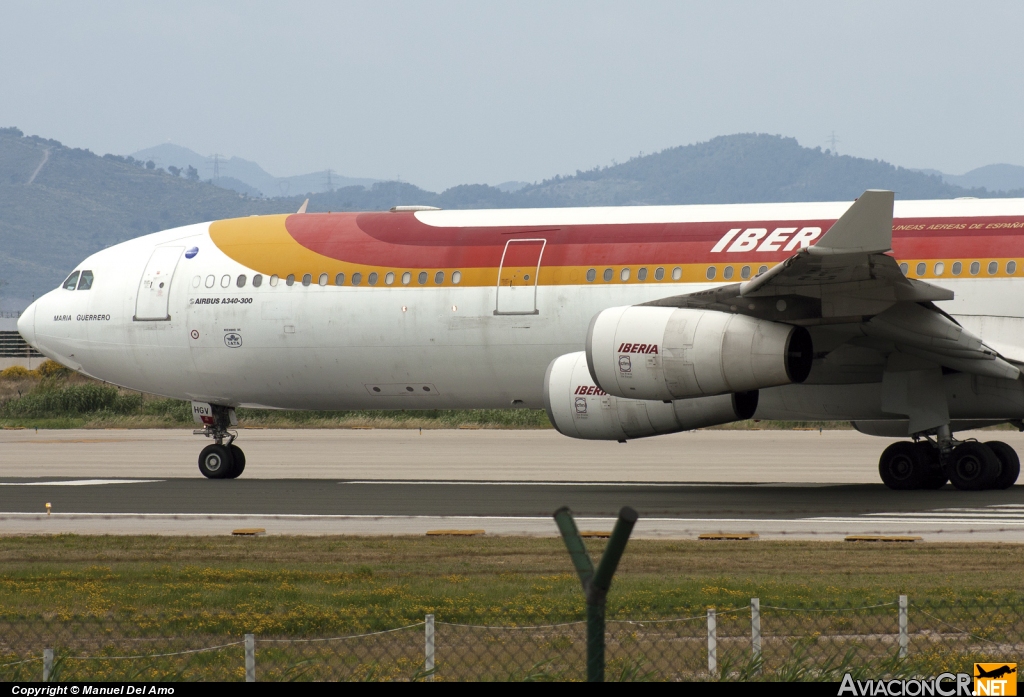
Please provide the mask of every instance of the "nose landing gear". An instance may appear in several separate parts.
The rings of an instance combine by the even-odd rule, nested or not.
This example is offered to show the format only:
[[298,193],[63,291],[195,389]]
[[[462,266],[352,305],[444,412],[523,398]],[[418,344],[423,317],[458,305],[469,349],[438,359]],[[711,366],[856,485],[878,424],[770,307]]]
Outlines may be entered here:
[[215,443],[206,446],[200,453],[198,463],[200,471],[205,477],[213,479],[233,479],[241,475],[245,467],[245,454],[233,441],[237,438],[237,434],[228,430],[232,425],[236,425],[233,408],[212,405],[212,423],[204,422],[205,428],[194,430],[194,435],[203,435],[214,439]]

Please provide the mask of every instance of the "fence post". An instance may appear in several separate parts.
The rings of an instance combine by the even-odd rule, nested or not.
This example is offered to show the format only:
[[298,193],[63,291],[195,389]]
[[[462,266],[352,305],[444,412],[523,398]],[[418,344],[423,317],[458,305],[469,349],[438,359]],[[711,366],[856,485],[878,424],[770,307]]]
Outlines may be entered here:
[[54,652],[52,648],[45,648],[43,652],[43,681],[48,682],[52,672]]
[[710,675],[717,675],[717,617],[715,608],[708,608],[707,613],[707,629],[708,633],[707,637],[708,649],[708,671]]
[[[425,655],[424,670],[428,672],[433,671],[435,667],[435,627],[433,614],[427,614],[425,617]],[[433,672],[426,676],[426,680],[433,681],[434,679]]]
[[597,568],[595,569],[578,530],[569,508],[562,506],[553,516],[578,574],[585,594],[587,614],[587,682],[603,682],[605,675],[605,616],[607,595],[611,582],[638,516],[635,510],[627,506],[621,508],[607,545]]
[[899,657],[902,659],[907,657],[908,653],[909,640],[908,623],[908,595],[899,595],[899,612],[898,616],[899,636]]
[[751,598],[751,625],[752,647],[752,660],[757,667],[757,672],[760,673],[760,668],[762,649],[761,624],[759,598]]
[[255,669],[255,645],[254,634],[245,634],[244,640],[245,652],[245,682],[256,682]]

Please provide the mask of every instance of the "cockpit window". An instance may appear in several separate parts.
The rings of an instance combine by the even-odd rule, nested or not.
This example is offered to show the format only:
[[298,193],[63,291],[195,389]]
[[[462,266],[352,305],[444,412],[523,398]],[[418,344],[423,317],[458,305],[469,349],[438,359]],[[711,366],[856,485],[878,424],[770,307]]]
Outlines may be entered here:
[[69,290],[75,290],[80,273],[80,271],[74,271],[65,281],[63,284],[63,288]]
[[94,278],[92,270],[83,270],[76,290],[89,290],[93,283]]

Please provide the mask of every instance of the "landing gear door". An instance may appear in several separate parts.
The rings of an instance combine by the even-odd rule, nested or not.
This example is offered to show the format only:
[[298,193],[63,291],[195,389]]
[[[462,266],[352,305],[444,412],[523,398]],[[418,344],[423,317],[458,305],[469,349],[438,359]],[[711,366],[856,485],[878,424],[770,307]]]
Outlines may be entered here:
[[504,249],[498,275],[497,292],[495,315],[539,314],[537,307],[537,286],[542,257],[546,244],[546,239],[518,239],[508,241]]
[[133,318],[136,321],[170,321],[169,308],[169,298],[172,277],[184,247],[157,247],[153,252],[144,271],[138,291],[135,314]]

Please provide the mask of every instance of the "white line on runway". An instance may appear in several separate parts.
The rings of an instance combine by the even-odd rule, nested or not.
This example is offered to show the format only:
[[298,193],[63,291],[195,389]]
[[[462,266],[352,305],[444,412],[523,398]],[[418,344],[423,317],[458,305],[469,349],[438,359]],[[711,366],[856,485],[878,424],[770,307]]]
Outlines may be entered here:
[[815,488],[844,485],[840,484],[816,483],[754,483],[716,482],[703,483],[685,482],[591,481],[547,481],[525,480],[521,481],[459,480],[346,480],[337,483],[345,485],[463,485],[498,486],[547,486],[580,487],[585,486],[618,487],[706,488],[711,487],[780,487]]
[[0,486],[83,486],[115,484],[154,483],[159,482],[164,480],[145,480],[123,479],[85,479],[81,480],[49,481],[25,482],[0,482]]
[[[20,518],[131,518],[154,519],[225,519],[338,520],[455,520],[478,521],[546,521],[553,519],[549,516],[482,516],[460,515],[386,515],[364,514],[260,514],[238,513],[60,513],[0,512],[0,519],[5,517]],[[825,517],[794,519],[782,518],[699,518],[645,517],[643,521],[663,523],[686,523],[713,526],[717,524],[734,523],[768,525],[797,524],[805,525],[885,523],[911,525],[918,527],[944,525],[1008,525],[1024,526],[1024,519],[1015,522],[997,519],[929,519],[925,520],[901,518]],[[615,521],[615,516],[602,517],[578,517],[577,520],[600,521]]]

